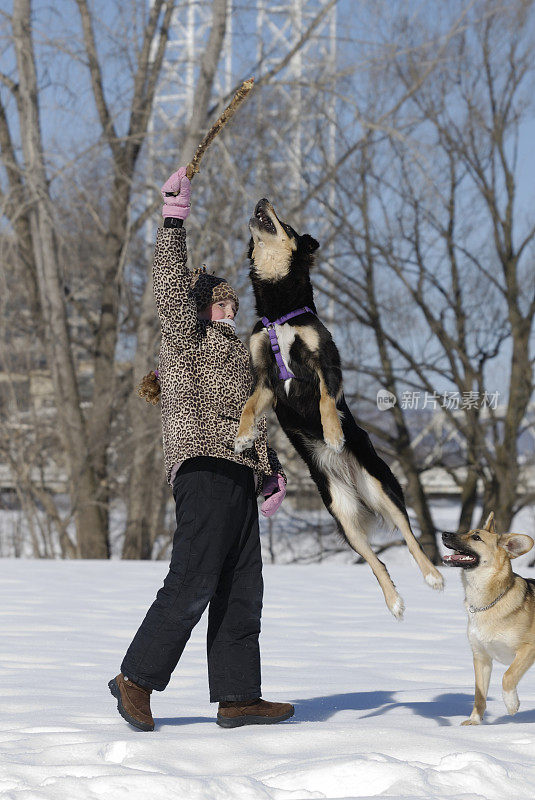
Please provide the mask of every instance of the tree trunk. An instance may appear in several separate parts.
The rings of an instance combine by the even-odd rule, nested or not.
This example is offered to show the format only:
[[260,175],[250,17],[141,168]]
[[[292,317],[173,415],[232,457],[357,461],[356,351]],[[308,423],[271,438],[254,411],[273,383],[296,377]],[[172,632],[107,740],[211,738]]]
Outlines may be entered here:
[[64,445],[69,475],[70,496],[76,522],[78,555],[82,557],[105,558],[109,556],[109,546],[104,518],[96,502],[96,484],[88,453],[88,440],[81,408],[66,313],[63,286],[59,269],[57,244],[54,229],[54,215],[45,168],[39,114],[35,57],[31,35],[31,0],[15,0],[13,11],[13,32],[19,79],[18,100],[21,140],[26,172],[30,176],[26,187],[31,207],[29,212],[32,248],[36,267],[39,295],[45,326],[47,351],[53,377],[60,438]]
[[461,509],[457,528],[459,533],[467,533],[471,528],[473,515],[477,499],[477,488],[478,474],[473,470],[469,469],[464,483],[462,488],[461,499]]
[[4,107],[0,102],[0,150],[8,181],[9,193],[4,210],[6,216],[10,221],[16,236],[17,248],[23,275],[24,284],[28,293],[28,308],[33,330],[42,342],[44,336],[43,324],[38,292],[37,273],[31,243],[31,235],[30,222],[28,213],[20,213],[20,209],[25,193],[20,166],[17,162],[13,143]]
[[106,237],[106,247],[100,305],[100,317],[95,342],[92,407],[88,423],[91,461],[98,484],[98,502],[107,528],[109,511],[108,450],[111,434],[112,415],[115,392],[115,354],[118,336],[121,269],[122,255],[127,246],[127,225],[130,191],[133,169],[131,164],[128,174],[122,174],[117,167],[113,185],[108,233]]
[[436,540],[436,529],[430,511],[428,502],[415,464],[407,463],[401,458],[403,469],[408,482],[407,487],[407,492],[410,503],[416,515],[421,532],[418,540],[421,547],[433,564],[440,564],[441,560]]
[[[132,457],[128,480],[127,507],[127,519],[123,545],[122,557],[129,559],[150,558],[152,549],[150,525],[151,506],[153,501],[154,477],[155,470],[151,468],[154,461],[154,450],[158,449],[159,459],[160,482],[163,478],[163,471],[161,467],[161,445],[160,412],[159,406],[153,409],[134,391],[131,395],[128,405],[132,446]],[[134,386],[138,383],[142,376],[154,366],[150,362],[155,325],[155,314],[152,287],[152,276],[149,274],[142,301],[137,333],[137,343],[133,366]]]
[[530,337],[531,321],[520,319],[517,311],[514,315],[512,328],[513,346],[508,404],[504,421],[502,442],[496,448],[496,468],[497,488],[495,514],[496,529],[502,533],[510,530],[517,502],[520,467],[518,461],[518,437],[532,392],[532,376],[533,368],[530,362]]

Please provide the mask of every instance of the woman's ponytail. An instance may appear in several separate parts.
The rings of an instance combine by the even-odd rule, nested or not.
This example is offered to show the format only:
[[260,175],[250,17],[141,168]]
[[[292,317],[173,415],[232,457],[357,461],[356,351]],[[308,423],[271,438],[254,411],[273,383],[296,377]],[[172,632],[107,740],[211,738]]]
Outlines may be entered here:
[[156,370],[152,370],[146,375],[142,379],[138,387],[138,395],[146,400],[146,402],[156,405],[160,399],[161,389],[159,379],[159,373],[157,369]]

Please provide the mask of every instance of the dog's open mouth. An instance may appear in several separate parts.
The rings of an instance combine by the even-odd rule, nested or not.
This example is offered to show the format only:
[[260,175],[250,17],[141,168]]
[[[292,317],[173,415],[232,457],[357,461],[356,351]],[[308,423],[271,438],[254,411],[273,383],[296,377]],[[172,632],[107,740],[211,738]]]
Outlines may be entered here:
[[456,550],[455,552],[449,555],[444,555],[442,559],[446,565],[464,567],[474,566],[478,564],[479,560],[478,556],[472,553]]
[[445,565],[464,568],[467,569],[475,567],[479,564],[479,555],[468,547],[462,537],[455,533],[445,531],[442,535],[442,540],[445,546],[450,550],[454,551],[453,553],[442,557],[442,560]]
[[255,208],[254,214],[250,221],[250,225],[262,229],[269,233],[274,234],[276,233],[276,228],[267,210],[269,203],[266,199],[262,199],[257,204]]

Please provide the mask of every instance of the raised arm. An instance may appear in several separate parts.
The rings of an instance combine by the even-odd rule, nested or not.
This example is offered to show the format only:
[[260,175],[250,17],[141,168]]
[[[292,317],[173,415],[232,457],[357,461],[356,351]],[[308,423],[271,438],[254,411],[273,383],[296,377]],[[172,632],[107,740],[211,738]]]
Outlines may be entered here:
[[181,225],[190,213],[190,183],[185,174],[185,168],[181,168],[163,184],[164,205],[163,209],[164,227],[158,229],[153,264],[153,283],[155,299],[163,335],[175,346],[182,349],[195,343],[199,334],[196,304],[191,294],[191,274],[187,267],[186,231]]

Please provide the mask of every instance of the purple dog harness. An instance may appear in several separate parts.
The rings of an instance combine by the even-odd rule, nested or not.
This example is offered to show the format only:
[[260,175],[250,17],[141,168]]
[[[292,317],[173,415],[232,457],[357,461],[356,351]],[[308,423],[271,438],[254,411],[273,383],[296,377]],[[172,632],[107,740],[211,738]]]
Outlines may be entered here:
[[311,313],[315,315],[313,311],[308,307],[303,307],[285,315],[272,322],[265,317],[262,318],[262,322],[269,335],[271,348],[275,356],[276,362],[279,368],[279,380],[285,380],[296,377],[287,368],[282,357],[275,328],[277,324],[282,325],[290,319],[306,312]]

